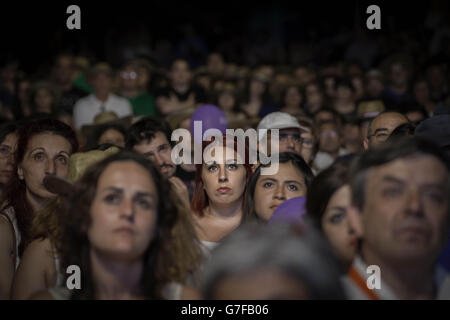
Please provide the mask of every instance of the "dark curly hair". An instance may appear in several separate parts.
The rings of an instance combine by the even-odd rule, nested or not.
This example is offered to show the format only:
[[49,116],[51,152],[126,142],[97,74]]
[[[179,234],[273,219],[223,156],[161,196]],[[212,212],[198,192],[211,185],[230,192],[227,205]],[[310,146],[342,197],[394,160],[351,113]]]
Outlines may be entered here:
[[23,160],[29,143],[32,137],[39,134],[46,133],[61,136],[67,140],[71,146],[71,153],[78,152],[78,143],[75,132],[66,124],[58,120],[50,118],[44,118],[42,119],[32,120],[21,127],[18,132],[18,140],[15,155],[14,175],[5,187],[3,197],[1,200],[2,210],[8,207],[13,207],[21,235],[21,240],[18,255],[21,256],[24,250],[31,240],[31,227],[33,216],[31,207],[26,198],[26,186],[25,182],[19,179],[17,175],[17,167]]
[[74,190],[68,200],[63,206],[62,217],[62,239],[60,251],[63,270],[72,265],[78,265],[82,271],[81,289],[72,291],[71,300],[88,300],[95,299],[96,295],[93,284],[90,255],[90,245],[87,233],[91,220],[90,208],[96,194],[97,185],[100,177],[109,165],[115,162],[123,162],[132,161],[146,169],[157,187],[158,199],[156,235],[149,245],[143,256],[143,271],[140,286],[141,294],[148,299],[162,299],[162,287],[170,281],[169,270],[173,262],[168,243],[171,236],[171,230],[179,216],[173,200],[169,198],[170,192],[170,186],[162,177],[152,163],[139,154],[127,151],[123,151],[107,158],[89,168],[80,180],[74,186]]

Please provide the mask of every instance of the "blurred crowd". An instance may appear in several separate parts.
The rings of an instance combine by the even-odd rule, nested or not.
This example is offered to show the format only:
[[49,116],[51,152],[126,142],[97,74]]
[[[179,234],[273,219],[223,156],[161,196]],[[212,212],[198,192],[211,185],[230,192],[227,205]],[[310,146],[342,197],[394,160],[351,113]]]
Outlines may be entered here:
[[[291,64],[263,58],[230,59],[229,47],[205,53],[203,59],[178,49],[156,59],[128,50],[119,64],[115,61],[99,61],[69,52],[58,53],[44,73],[25,74],[17,60],[2,65],[0,77],[0,299],[450,299],[449,193],[450,119],[450,47],[448,22],[430,17],[423,32],[411,38],[409,32],[371,37],[360,31],[354,38],[338,37],[316,44],[292,46]],[[203,157],[200,164],[177,163],[172,155],[174,129],[185,129],[193,134],[193,121],[203,121],[203,130],[217,128],[223,136],[218,148],[220,156]],[[268,139],[278,129],[278,151],[258,145],[246,145],[243,151],[226,143],[237,141],[225,129],[266,129]],[[267,175],[262,172],[268,165],[260,159],[252,164],[247,156],[252,148],[268,156],[277,151],[278,172]],[[370,286],[368,267],[376,265],[381,271]],[[212,142],[192,141],[203,151]],[[261,45],[259,53],[275,52]]]

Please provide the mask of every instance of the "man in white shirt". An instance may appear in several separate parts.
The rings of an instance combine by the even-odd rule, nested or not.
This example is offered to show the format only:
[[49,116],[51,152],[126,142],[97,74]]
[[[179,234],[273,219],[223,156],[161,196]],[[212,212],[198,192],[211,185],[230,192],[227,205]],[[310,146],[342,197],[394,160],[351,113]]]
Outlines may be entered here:
[[439,147],[426,140],[415,138],[408,138],[395,144],[387,143],[361,155],[352,167],[351,180],[353,208],[348,211],[348,218],[361,239],[357,256],[347,276],[343,280],[349,299],[408,299],[450,299],[450,278],[443,269],[437,265],[437,259],[447,241],[450,220],[449,205],[450,180],[448,159]]
[[127,116],[132,115],[132,108],[130,104],[126,99],[111,93],[113,81],[112,76],[112,70],[106,63],[101,63],[94,66],[89,75],[90,83],[94,89],[94,93],[77,101],[74,107],[73,118],[75,127],[78,131],[84,125],[88,125],[93,124],[95,116],[100,113],[107,111],[112,111],[120,118]]

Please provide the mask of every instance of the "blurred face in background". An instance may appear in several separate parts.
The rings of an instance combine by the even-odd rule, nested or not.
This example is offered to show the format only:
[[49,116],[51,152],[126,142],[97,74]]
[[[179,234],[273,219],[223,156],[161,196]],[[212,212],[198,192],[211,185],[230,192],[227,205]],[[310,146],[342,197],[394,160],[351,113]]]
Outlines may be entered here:
[[340,135],[336,124],[331,122],[327,122],[322,124],[319,128],[319,150],[327,153],[334,154],[338,152],[340,147]]
[[112,144],[122,148],[126,147],[125,146],[125,138],[123,134],[119,131],[113,128],[110,128],[101,134],[98,141],[98,145],[105,144]]
[[120,73],[120,82],[122,89],[127,90],[135,90],[137,89],[139,85],[138,78],[138,73],[137,68],[136,68],[132,66],[126,66]]
[[300,154],[307,164],[310,165],[314,159],[315,153],[314,151],[315,139],[314,135],[310,132],[303,132],[301,133],[302,143],[302,148]]
[[426,103],[430,101],[430,95],[428,83],[425,81],[419,81],[421,82],[416,82],[414,85],[413,92],[415,100],[420,104],[424,105]]
[[303,100],[302,94],[296,86],[290,86],[286,91],[284,98],[284,103],[286,107],[295,107],[300,108]]
[[192,75],[191,72],[189,65],[185,60],[176,60],[172,65],[170,73],[170,77],[174,85],[189,85],[191,80]]
[[399,63],[395,63],[391,65],[390,70],[390,80],[392,85],[397,86],[402,86],[407,84],[407,77],[408,75],[406,70],[403,64]]
[[17,140],[18,138],[16,133],[9,133],[5,138],[0,144],[0,186],[7,184],[13,175],[14,173],[14,153],[16,149]]
[[43,113],[51,113],[52,111],[52,106],[54,102],[54,97],[51,91],[47,88],[38,88],[35,94],[34,101],[36,108],[36,112]]
[[408,121],[406,117],[400,113],[394,112],[387,112],[377,116],[377,117],[372,120],[370,128],[370,132],[368,132],[369,139],[366,138],[364,144],[366,149],[373,147],[382,143],[387,140],[387,139],[394,129],[398,127],[399,125],[407,123]]
[[60,84],[61,85],[66,85],[72,82],[72,78],[74,70],[72,57],[68,56],[62,56],[57,59],[57,60],[55,64],[55,68],[54,71],[56,82]]
[[232,111],[233,108],[235,104],[236,103],[235,98],[233,93],[229,91],[224,91],[220,93],[218,99],[218,103],[220,108],[225,111]]
[[279,268],[274,267],[270,268],[265,267],[258,270],[252,270],[246,273],[241,274],[227,275],[217,283],[213,294],[213,298],[219,300],[274,300],[278,299],[283,300],[305,300],[311,298],[308,287],[297,278],[290,275],[286,272]]
[[207,68],[209,72],[215,75],[223,75],[225,68],[225,63],[221,54],[217,53],[213,53],[208,56],[207,61]]
[[112,75],[106,72],[96,72],[96,74],[92,75],[91,82],[93,88],[96,94],[108,94],[111,92],[113,85],[113,80]]
[[254,79],[251,80],[250,85],[250,95],[253,96],[262,97],[262,96],[266,89],[267,85],[266,83],[260,80],[254,78]]
[[371,77],[367,79],[365,90],[369,98],[376,98],[380,97],[384,90],[384,85],[381,78],[379,77]]
[[347,218],[347,211],[351,204],[351,191],[349,185],[344,185],[337,190],[331,197],[328,203],[323,216],[321,224],[323,232],[330,242],[334,252],[336,255],[346,268],[350,266],[356,253],[357,245],[357,237],[353,228],[350,224]]

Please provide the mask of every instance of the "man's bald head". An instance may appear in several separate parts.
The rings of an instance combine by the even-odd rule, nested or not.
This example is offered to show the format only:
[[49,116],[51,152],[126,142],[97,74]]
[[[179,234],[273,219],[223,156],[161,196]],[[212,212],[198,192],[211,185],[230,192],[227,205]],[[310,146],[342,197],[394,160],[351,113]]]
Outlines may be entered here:
[[369,124],[366,139],[364,139],[364,147],[366,150],[375,146],[387,140],[387,139],[394,129],[401,125],[409,122],[407,118],[401,113],[388,111],[381,113],[374,118]]

